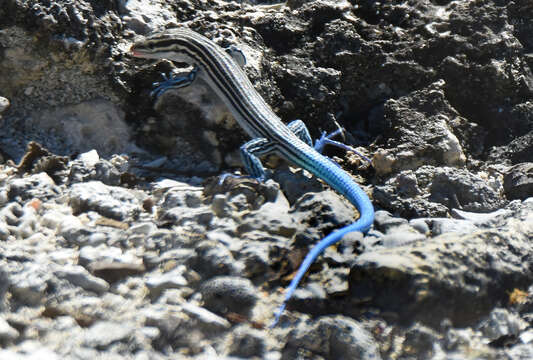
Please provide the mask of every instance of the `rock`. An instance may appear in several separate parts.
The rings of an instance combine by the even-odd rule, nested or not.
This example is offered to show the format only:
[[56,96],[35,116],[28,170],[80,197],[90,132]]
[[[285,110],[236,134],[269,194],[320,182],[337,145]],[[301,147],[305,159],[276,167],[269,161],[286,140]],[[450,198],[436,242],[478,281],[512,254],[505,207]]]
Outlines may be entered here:
[[381,231],[386,233],[393,229],[398,227],[403,224],[407,224],[408,221],[405,219],[397,217],[393,217],[389,212],[381,210],[375,212],[375,219],[374,224],[376,228]]
[[[430,326],[437,326],[443,318],[448,318],[457,326],[467,326],[480,316],[491,311],[495,294],[503,294],[508,290],[528,282],[530,270],[521,259],[533,250],[526,234],[523,230],[525,225],[529,230],[531,226],[521,220],[524,215],[526,219],[533,217],[527,210],[523,209],[500,221],[497,230],[480,230],[462,235],[455,233],[448,233],[420,242],[413,243],[403,247],[366,252],[356,258],[349,277],[351,300],[362,299],[385,312],[394,313],[402,319],[417,321]],[[398,295],[391,298],[388,294],[392,292]],[[496,279],[507,279],[502,283]]]
[[49,282],[52,276],[49,270],[41,264],[37,263],[32,264],[25,264],[22,266],[16,266],[18,272],[11,271],[8,277],[8,281],[10,285],[9,291],[22,303],[32,306],[40,305],[47,295],[46,292],[49,286]]
[[427,239],[425,235],[417,231],[413,231],[412,227],[406,226],[402,226],[381,237],[377,239],[376,244],[380,245],[386,248],[392,248],[396,247],[403,246],[419,241],[423,241]]
[[262,242],[256,241],[250,241],[245,244],[243,248],[239,252],[239,259],[245,265],[243,270],[246,275],[246,277],[251,278],[258,276],[265,275],[269,270],[269,245]]
[[351,359],[355,358],[365,360],[374,360],[381,359],[378,349],[372,337],[359,323],[352,319],[341,316],[327,316],[312,322],[308,325],[302,324],[290,332],[287,340],[287,345],[284,350],[283,358],[294,358],[297,352],[301,353],[303,349],[309,353],[318,354],[326,358],[333,359]]
[[300,224],[296,229],[304,228],[313,235],[318,238],[322,238],[325,231],[338,228],[353,222],[356,218],[356,214],[354,208],[348,204],[342,197],[332,191],[325,191],[320,193],[308,193],[301,198],[294,204],[294,208],[291,214],[291,219],[298,215]]
[[132,191],[119,187],[108,186],[98,181],[91,181],[83,184],[73,184],[70,190],[69,204],[73,209],[73,213],[80,213],[90,211],[95,211],[103,216],[118,220],[123,220],[137,211],[141,212],[141,202]]
[[31,206],[27,206],[21,207],[17,202],[11,202],[0,210],[0,223],[5,223],[3,230],[0,230],[0,239],[7,239],[9,235],[23,239],[28,238],[34,234],[38,227],[38,223],[37,214],[35,208]]
[[118,262],[103,261],[99,262],[91,262],[89,266],[90,272],[96,276],[103,279],[109,283],[114,283],[125,279],[129,277],[143,274],[145,272],[145,268],[142,263]]
[[236,357],[247,358],[255,357],[264,358],[266,346],[265,339],[262,332],[245,326],[239,326],[235,331],[231,339],[231,343],[229,347],[229,354]]
[[93,168],[100,160],[100,158],[97,151],[93,149],[87,152],[78,155],[78,159],[82,162],[85,167],[89,168]]
[[109,284],[105,281],[99,278],[93,276],[86,270],[80,266],[74,266],[70,267],[65,267],[60,270],[56,271],[54,274],[60,278],[64,278],[74,285],[79,286],[86,290],[95,292],[99,294],[106,292],[109,288]]
[[402,194],[399,189],[398,179],[402,174],[389,178],[384,185],[376,187],[373,194],[375,201],[387,209],[396,209],[396,213],[400,216],[408,218],[419,217],[446,217],[453,207],[464,211],[475,212],[489,212],[498,210],[505,203],[500,193],[502,191],[486,180],[492,176],[483,173],[475,174],[467,170],[448,167],[435,168],[430,166],[422,166],[412,172],[417,180],[420,194],[415,196]]
[[412,219],[409,221],[409,225],[416,230],[421,233],[425,235],[427,235],[428,234],[430,230],[428,225],[425,219]]
[[406,357],[413,356],[420,356],[429,359],[435,355],[436,350],[435,345],[439,343],[439,336],[429,328],[420,325],[416,325],[407,330],[405,335],[405,339],[402,345],[403,354],[402,355]]
[[11,180],[8,189],[8,195],[9,199],[13,199],[19,197],[23,200],[27,200],[35,198],[42,200],[45,200],[55,196],[60,192],[53,180],[48,174],[41,172],[42,173],[35,174],[22,178]]
[[480,212],[486,212],[496,210],[503,205],[503,201],[498,192],[486,184],[486,181],[479,176],[474,175],[467,171],[448,168],[437,169],[430,188],[431,195],[430,200],[446,205],[449,208],[456,207],[467,211]]
[[35,114],[28,126],[35,125],[44,130],[63,135],[72,150],[78,152],[85,152],[94,149],[105,156],[115,153],[119,153],[127,148],[131,130],[124,121],[125,114],[117,105],[110,101],[102,99],[85,101],[75,104],[52,108]]
[[246,316],[254,306],[258,299],[257,291],[251,282],[247,279],[235,277],[223,276],[218,276],[203,283],[200,290],[206,308],[217,313],[225,313],[232,312],[244,315]]
[[511,213],[511,211],[506,209],[500,209],[490,213],[478,213],[468,212],[456,209],[452,209],[451,214],[456,218],[465,220],[470,221],[473,225],[480,226],[489,226],[493,222],[497,221],[497,217],[508,217]]
[[486,337],[493,341],[506,336],[518,336],[522,331],[528,327],[528,323],[521,319],[515,314],[510,313],[507,309],[495,308],[489,315],[487,319],[480,324],[479,328]]
[[185,266],[178,266],[177,268],[170,271],[166,273],[158,275],[153,275],[147,278],[145,282],[146,285],[149,290],[152,297],[157,297],[162,292],[167,289],[186,287],[189,284],[183,275],[186,269]]
[[[432,84],[427,88],[413,92],[407,96],[396,99],[387,100],[384,106],[384,116],[390,121],[389,130],[391,134],[384,134],[389,140],[387,145],[391,150],[381,149],[374,155],[373,164],[378,174],[382,175],[403,170],[413,170],[422,165],[460,166],[465,163],[466,159],[462,146],[454,132],[452,124],[459,122],[467,124],[467,120],[460,117],[459,113],[447,101],[443,90],[445,82],[441,80]],[[401,151],[397,151],[394,145],[401,145]],[[412,189],[416,192],[416,184]],[[409,193],[414,193],[410,189]]]
[[522,163],[514,166],[504,175],[504,188],[506,195],[509,199],[519,199],[523,200],[533,196],[533,163],[529,162],[530,163]]
[[114,246],[108,246],[104,244],[99,244],[95,246],[86,245],[82,247],[79,252],[79,264],[85,267],[90,267],[90,264],[95,263],[141,263],[141,260],[133,254],[129,252],[124,252],[121,248]]
[[207,240],[199,243],[195,248],[196,255],[188,260],[188,265],[203,276],[203,277],[208,278],[219,275],[231,275],[240,274],[243,264],[235,261],[235,259],[230,251],[223,245],[217,242]]
[[479,229],[470,221],[466,220],[462,220],[443,218],[431,218],[431,223],[432,235],[436,236],[447,233],[453,233],[466,234],[474,232]]
[[90,347],[102,350],[107,348],[114,343],[128,341],[133,334],[135,327],[131,324],[123,322],[119,323],[110,321],[99,321],[88,329],[84,341],[84,345]]
[[184,312],[190,316],[195,319],[203,326],[210,330],[222,330],[230,328],[231,324],[225,319],[201,307],[188,303],[184,303],[182,306]]

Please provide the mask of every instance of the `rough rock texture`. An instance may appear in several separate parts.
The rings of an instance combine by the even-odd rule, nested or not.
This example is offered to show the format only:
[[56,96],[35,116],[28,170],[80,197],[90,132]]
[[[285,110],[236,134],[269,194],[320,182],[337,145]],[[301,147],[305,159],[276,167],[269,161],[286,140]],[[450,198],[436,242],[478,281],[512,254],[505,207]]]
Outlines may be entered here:
[[[273,359],[533,359],[533,273],[531,268],[533,225],[533,5],[530,0],[387,1],[351,0],[226,1],[222,0],[94,1],[3,0],[0,7],[0,330],[0,359],[206,359],[229,358]],[[269,180],[263,183],[244,177],[214,177],[241,167],[237,148],[248,139],[222,103],[200,79],[189,87],[168,91],[156,99],[149,95],[162,73],[184,74],[191,69],[185,64],[132,58],[127,51],[137,38],[162,29],[186,25],[225,47],[237,46],[247,59],[244,69],[258,91],[285,122],[302,118],[313,137],[344,126],[344,141],[371,159],[371,165],[350,152],[326,148],[326,154],[351,174],[371,197],[377,211],[374,224],[368,234],[350,233],[315,262],[290,301],[278,327],[267,328],[289,282],[311,246],[328,233],[353,221],[357,215],[344,199],[308,173],[272,158],[265,159]]]

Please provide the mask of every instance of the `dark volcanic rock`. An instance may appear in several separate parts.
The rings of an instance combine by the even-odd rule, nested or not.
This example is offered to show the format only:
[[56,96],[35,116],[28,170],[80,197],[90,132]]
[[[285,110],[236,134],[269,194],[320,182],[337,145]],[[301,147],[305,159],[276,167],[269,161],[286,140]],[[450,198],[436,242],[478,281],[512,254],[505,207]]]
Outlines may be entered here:
[[524,200],[529,197],[533,197],[533,163],[522,163],[514,166],[508,171],[504,178],[504,182],[503,186],[506,194],[509,199],[520,199]]
[[498,230],[486,230],[463,235],[446,234],[408,246],[367,252],[358,257],[350,273],[350,292],[353,302],[357,303],[358,299],[362,299],[381,310],[383,314],[392,313],[403,322],[419,321],[437,328],[442,320],[448,318],[456,326],[462,327],[472,325],[478,318],[487,314],[497,304],[506,304],[509,292],[516,288],[522,288],[529,285],[533,270],[530,263],[523,260],[533,255],[533,245],[530,240],[533,233],[533,215],[530,208],[526,208],[500,220]]

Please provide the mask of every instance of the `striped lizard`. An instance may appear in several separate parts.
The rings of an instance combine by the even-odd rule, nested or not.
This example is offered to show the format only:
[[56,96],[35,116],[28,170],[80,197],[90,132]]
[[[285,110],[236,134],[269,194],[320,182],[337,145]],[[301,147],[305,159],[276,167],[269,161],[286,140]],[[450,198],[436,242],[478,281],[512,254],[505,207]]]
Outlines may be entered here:
[[361,217],[353,223],[329,234],[310,250],[286,290],[284,301],[276,313],[272,327],[277,324],[289,300],[309,267],[326,248],[342,239],[345,234],[354,231],[367,232],[374,221],[374,210],[371,202],[363,190],[356,184],[352,178],[335,163],[317,151],[328,141],[328,137],[324,137],[313,147],[309,132],[302,121],[297,120],[285,125],[255,89],[242,69],[227,51],[209,39],[189,29],[174,29],[152,35],[134,44],[130,50],[134,57],[164,59],[191,64],[195,67],[187,76],[165,79],[154,92],[157,96],[169,88],[183,87],[192,83],[196,76],[200,76],[222,100],[232,113],[237,122],[252,139],[240,147],[241,158],[247,172],[253,177],[259,180],[266,180],[265,171],[260,160],[261,156],[273,153],[305,169],[324,181],[350,201],[359,211]]

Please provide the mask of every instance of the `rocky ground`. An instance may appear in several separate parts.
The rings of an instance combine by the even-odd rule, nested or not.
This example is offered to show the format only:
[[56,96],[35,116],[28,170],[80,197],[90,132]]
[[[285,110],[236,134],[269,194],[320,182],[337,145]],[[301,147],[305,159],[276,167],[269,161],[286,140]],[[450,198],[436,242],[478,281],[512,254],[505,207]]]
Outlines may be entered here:
[[[410,0],[404,1],[308,0],[268,1],[174,0],[110,2],[94,1],[2,0],[0,18],[0,359],[528,359],[533,358],[533,42],[533,3],[529,0]],[[238,147],[248,138],[202,81],[152,100],[149,93],[162,72],[186,72],[185,64],[131,58],[127,50],[138,37],[176,25],[190,27],[224,46],[236,45],[246,56],[245,70],[260,93],[285,121],[302,118],[314,137],[343,125],[347,142],[372,159],[371,166],[353,154],[329,148],[327,154],[350,172],[371,198],[377,210],[374,226],[366,236],[352,232],[318,259],[298,289],[278,327],[268,328],[285,288],[310,247],[328,233],[357,219],[354,208],[325,184],[291,165],[270,158],[270,179],[264,183],[232,176],[220,185],[218,175],[239,170]]]

